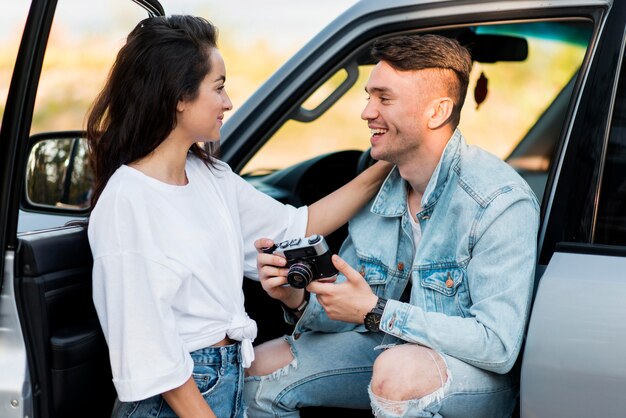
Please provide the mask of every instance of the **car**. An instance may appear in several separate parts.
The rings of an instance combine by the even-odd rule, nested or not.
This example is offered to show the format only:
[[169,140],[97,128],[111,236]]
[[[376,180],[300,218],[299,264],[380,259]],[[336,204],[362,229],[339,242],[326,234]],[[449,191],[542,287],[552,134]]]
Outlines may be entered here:
[[[226,122],[222,130],[221,158],[255,187],[282,202],[298,206],[312,202],[338,188],[371,163],[366,124],[358,118],[365,103],[364,83],[373,63],[368,51],[376,39],[401,33],[435,33],[455,38],[470,49],[474,63],[460,127],[467,138],[504,159],[526,179],[542,204],[534,296],[524,346],[514,370],[521,381],[517,417],[622,417],[626,408],[626,361],[622,353],[626,346],[626,98],[625,42],[626,3],[608,0],[469,0],[465,1],[405,0],[362,0],[342,13],[282,65]],[[35,98],[44,91],[44,54],[57,39],[49,34],[64,0],[33,0],[15,61],[0,130],[0,284],[0,417],[51,417],[109,416],[115,395],[111,379],[107,349],[91,299],[91,255],[85,229],[89,214],[90,175],[84,134],[80,126],[64,126],[61,120],[56,130],[37,132],[31,127],[39,114]],[[267,296],[256,281],[245,280],[246,310],[260,324],[256,344],[291,331],[283,321],[280,305]],[[140,17],[167,13],[157,0],[117,1],[130,29]],[[348,232],[344,226],[326,239],[335,252]],[[341,416],[372,416],[370,411],[333,411]],[[301,416],[318,416],[328,409],[306,408]],[[47,95],[61,94],[47,84]]]

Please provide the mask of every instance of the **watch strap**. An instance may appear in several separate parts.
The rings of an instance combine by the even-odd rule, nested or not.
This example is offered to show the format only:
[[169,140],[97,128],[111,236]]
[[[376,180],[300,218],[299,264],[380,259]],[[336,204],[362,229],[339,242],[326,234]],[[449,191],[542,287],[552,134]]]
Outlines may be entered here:
[[374,308],[369,312],[382,316],[383,313],[387,302],[387,299],[379,297]]
[[380,324],[384,310],[388,299],[378,297],[376,304],[365,316],[364,319],[364,324],[367,329],[372,332],[380,332]]

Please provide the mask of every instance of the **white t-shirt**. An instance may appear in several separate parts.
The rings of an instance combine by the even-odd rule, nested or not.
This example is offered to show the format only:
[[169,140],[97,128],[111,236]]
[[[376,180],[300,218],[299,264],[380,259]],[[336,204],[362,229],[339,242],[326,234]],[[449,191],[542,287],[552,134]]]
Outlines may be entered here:
[[189,156],[186,167],[188,184],[183,186],[168,185],[127,166],[120,167],[109,180],[90,217],[88,233],[94,260],[93,275],[93,299],[109,348],[114,383],[120,401],[133,401],[147,398],[182,385],[192,373],[193,363],[189,352],[220,342],[225,336],[241,341],[244,367],[253,360],[252,341],[256,336],[256,324],[245,313],[242,286],[243,276],[257,278],[255,239],[265,237],[278,241],[305,235],[308,213],[306,206],[298,209],[280,203],[255,189],[222,162],[210,169],[198,158]]
[[[417,221],[415,215],[412,214],[409,209],[409,215],[410,223],[412,228],[414,247],[414,251],[416,251],[419,244],[421,240],[422,234],[421,226],[420,225]],[[407,201],[407,208],[409,208],[408,203],[408,198]]]

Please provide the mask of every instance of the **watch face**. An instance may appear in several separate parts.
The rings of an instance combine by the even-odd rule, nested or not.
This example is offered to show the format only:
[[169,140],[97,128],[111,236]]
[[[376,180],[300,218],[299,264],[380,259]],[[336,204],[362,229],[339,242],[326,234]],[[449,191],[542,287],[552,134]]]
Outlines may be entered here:
[[364,323],[366,328],[370,331],[372,332],[376,332],[380,331],[380,326],[381,316],[380,314],[369,312],[365,317]]

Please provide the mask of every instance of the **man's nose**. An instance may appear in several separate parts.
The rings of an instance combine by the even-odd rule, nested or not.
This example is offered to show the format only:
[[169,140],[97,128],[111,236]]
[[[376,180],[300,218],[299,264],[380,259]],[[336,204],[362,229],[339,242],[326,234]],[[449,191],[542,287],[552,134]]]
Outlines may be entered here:
[[366,105],[361,114],[361,118],[364,120],[370,120],[375,119],[378,115],[378,113],[375,108],[371,100],[369,100]]

